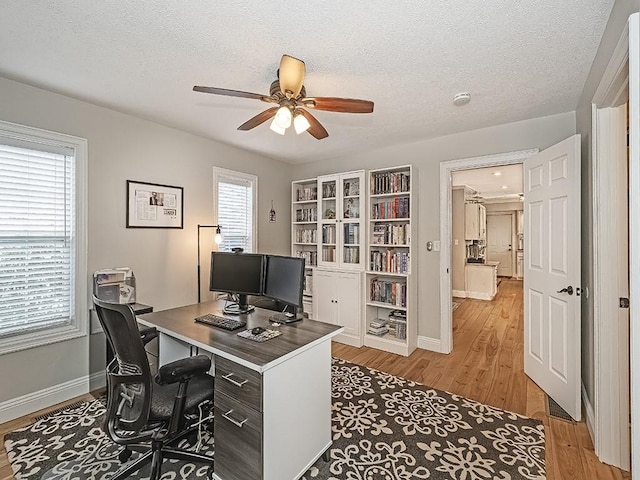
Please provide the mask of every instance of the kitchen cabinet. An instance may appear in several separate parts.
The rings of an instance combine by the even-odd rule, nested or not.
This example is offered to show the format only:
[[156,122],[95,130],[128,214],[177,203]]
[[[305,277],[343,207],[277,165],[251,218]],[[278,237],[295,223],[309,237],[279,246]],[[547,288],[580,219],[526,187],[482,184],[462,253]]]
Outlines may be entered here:
[[362,346],[361,323],[361,274],[357,272],[335,271],[318,268],[314,270],[314,318],[319,321],[344,326],[345,329],[343,333],[334,337],[336,341],[357,347]]
[[486,241],[486,209],[484,205],[476,203],[465,203],[465,240],[481,240]]
[[467,298],[474,298],[484,300],[492,300],[495,296],[497,292],[497,268],[500,262],[487,262],[483,264],[467,264],[465,270],[465,288]]

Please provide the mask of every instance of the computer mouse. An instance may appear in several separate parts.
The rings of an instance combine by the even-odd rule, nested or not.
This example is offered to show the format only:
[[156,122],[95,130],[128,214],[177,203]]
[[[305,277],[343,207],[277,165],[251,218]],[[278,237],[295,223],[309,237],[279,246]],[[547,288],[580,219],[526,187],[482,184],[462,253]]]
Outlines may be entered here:
[[258,335],[264,332],[266,330],[262,327],[254,327],[251,331],[252,334],[254,335]]

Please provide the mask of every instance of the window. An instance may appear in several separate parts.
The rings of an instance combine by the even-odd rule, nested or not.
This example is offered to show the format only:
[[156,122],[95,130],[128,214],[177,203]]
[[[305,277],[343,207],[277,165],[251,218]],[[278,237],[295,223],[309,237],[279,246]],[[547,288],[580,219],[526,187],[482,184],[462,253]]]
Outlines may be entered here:
[[214,167],[214,210],[217,224],[221,226],[223,241],[219,247],[219,251],[230,251],[234,248],[243,248],[244,252],[251,253],[256,251],[256,220],[255,216],[257,196],[257,176]]
[[87,322],[85,222],[85,186],[86,140],[4,122],[0,122],[0,306],[0,354],[85,335]]

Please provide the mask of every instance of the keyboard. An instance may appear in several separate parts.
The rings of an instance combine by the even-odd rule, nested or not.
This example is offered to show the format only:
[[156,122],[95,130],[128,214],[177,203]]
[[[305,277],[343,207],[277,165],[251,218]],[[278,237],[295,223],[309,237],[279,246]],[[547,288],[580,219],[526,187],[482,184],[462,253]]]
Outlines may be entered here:
[[236,330],[242,328],[246,326],[246,322],[240,320],[217,316],[212,314],[207,314],[195,318],[196,322],[205,324],[221,328],[227,330]]

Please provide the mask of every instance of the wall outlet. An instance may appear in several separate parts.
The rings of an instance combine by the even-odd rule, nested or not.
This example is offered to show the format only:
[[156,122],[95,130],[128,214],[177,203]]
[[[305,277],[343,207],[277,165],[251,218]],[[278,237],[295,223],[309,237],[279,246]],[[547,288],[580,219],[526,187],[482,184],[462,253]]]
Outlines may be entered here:
[[454,239],[454,244],[456,247],[459,243],[459,240],[458,239]]

